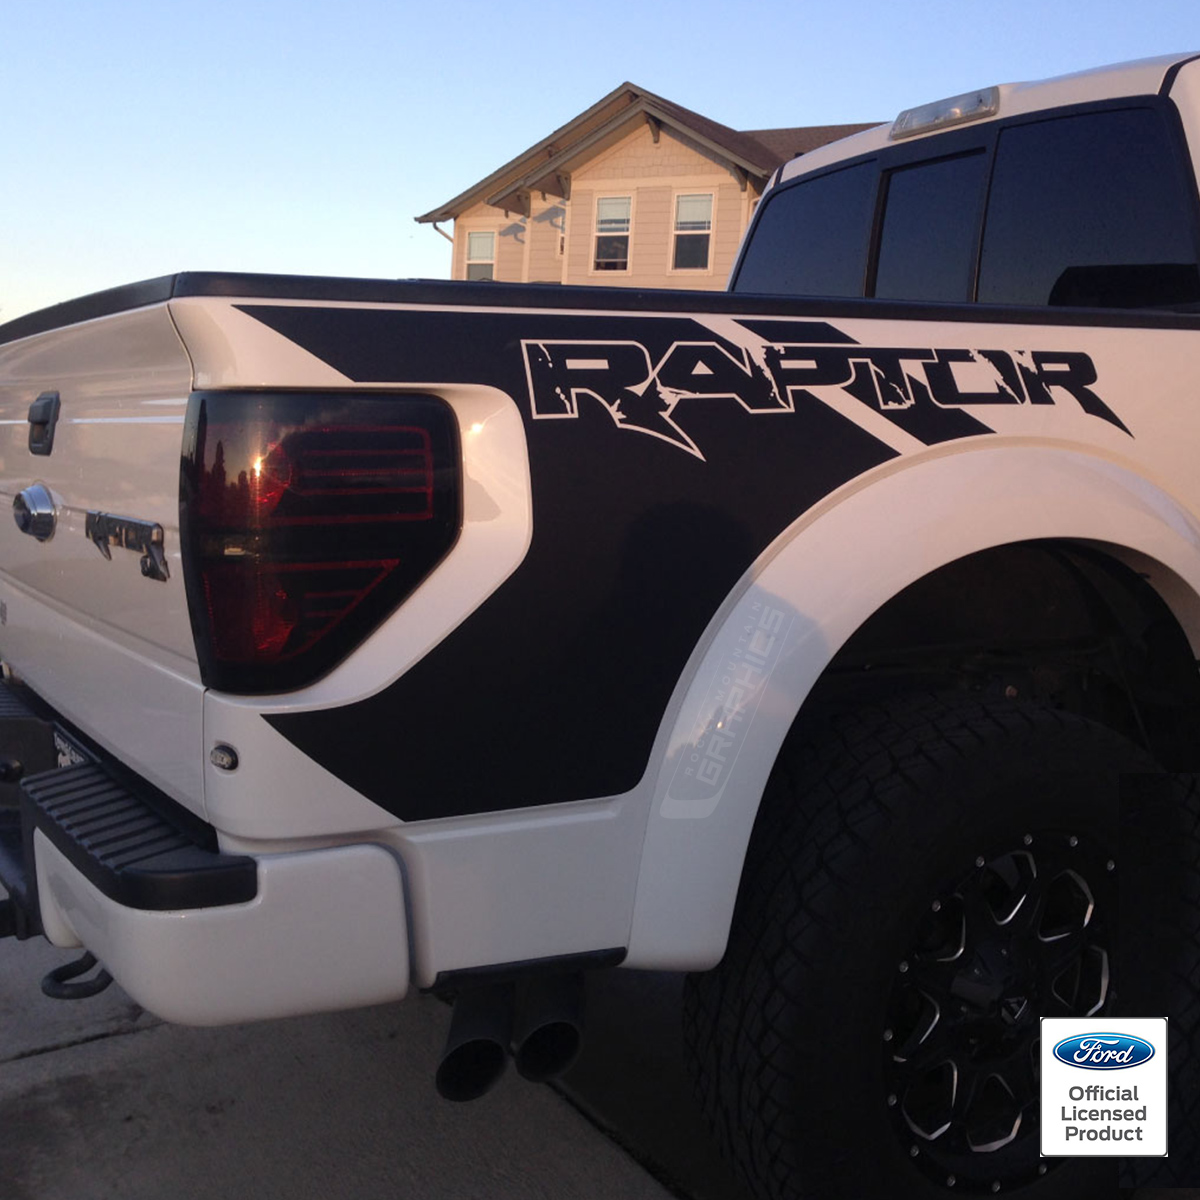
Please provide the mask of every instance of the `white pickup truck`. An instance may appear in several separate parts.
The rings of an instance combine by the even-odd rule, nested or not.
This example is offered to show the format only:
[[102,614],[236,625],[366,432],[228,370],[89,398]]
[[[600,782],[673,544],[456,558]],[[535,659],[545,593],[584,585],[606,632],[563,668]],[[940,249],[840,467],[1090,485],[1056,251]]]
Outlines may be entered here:
[[1200,206],[1200,57],[1175,56],[952,98],[792,161],[771,180],[725,294],[182,273],[92,296],[0,325],[0,489],[13,513],[0,527],[0,881],[0,933],[90,952],[46,986],[62,996],[87,994],[113,976],[143,1006],[176,1022],[225,1023],[391,1001],[423,988],[457,1001],[438,1086],[453,1099],[482,1092],[511,1053],[532,1078],[562,1070],[577,1043],[581,975],[611,965],[689,971],[685,1030],[705,1108],[744,1178],[760,1197],[918,1197],[1012,1193],[1035,1200],[1101,1195],[1104,1160],[1041,1160],[1037,1132],[1038,1017],[1118,1013],[1116,778],[1127,770],[1192,770],[1200,759]]

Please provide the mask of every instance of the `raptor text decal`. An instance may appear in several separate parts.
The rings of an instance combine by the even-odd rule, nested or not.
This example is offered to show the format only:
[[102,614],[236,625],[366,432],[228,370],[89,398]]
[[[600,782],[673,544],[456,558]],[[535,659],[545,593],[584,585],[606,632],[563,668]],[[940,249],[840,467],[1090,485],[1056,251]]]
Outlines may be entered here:
[[973,421],[971,430],[949,429],[939,435],[936,415],[973,410],[976,420],[990,406],[1075,404],[1085,412],[1129,432],[1096,392],[1097,372],[1089,355],[1078,352],[1019,351],[860,346],[831,328],[831,343],[758,340],[753,346],[718,340],[675,341],[656,359],[640,341],[521,340],[533,418],[543,420],[576,418],[581,401],[602,404],[618,427],[658,438],[704,460],[705,455],[687,431],[681,401],[702,400],[731,402],[756,415],[794,413],[798,398],[820,398],[818,388],[837,388],[908,428],[914,424],[905,417],[922,416],[917,435],[927,442],[990,429]]

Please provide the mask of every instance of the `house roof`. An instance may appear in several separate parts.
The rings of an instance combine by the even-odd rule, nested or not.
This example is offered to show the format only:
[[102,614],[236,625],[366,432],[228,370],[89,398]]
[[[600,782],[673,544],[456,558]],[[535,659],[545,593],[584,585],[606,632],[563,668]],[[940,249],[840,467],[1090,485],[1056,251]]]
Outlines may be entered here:
[[776,165],[835,141],[874,127],[877,123],[845,124],[747,131],[746,136],[758,142],[779,159]]
[[645,120],[656,136],[665,127],[685,136],[730,166],[734,173],[761,186],[778,166],[792,157],[871,126],[867,125],[820,126],[741,132],[714,121],[633,84],[626,82],[563,126],[462,193],[437,208],[416,218],[419,223],[451,220],[480,202],[511,211],[528,212],[529,193],[536,191],[569,198],[571,169],[631,121]]

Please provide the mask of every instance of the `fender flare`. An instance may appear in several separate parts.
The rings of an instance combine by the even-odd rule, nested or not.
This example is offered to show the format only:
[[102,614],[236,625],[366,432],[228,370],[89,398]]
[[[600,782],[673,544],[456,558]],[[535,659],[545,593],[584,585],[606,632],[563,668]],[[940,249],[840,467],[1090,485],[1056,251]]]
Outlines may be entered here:
[[1098,543],[1144,575],[1172,610],[1195,648],[1200,642],[1200,521],[1164,489],[1139,474],[1130,464],[1071,448],[1019,444],[961,447],[889,465],[841,489],[790,526],[756,561],[715,616],[689,663],[667,711],[644,784],[651,797],[634,904],[626,966],[699,971],[715,965],[724,953],[747,845],[767,780],[783,743],[812,687],[850,634],[905,587],[950,562],[999,545],[1049,538]]

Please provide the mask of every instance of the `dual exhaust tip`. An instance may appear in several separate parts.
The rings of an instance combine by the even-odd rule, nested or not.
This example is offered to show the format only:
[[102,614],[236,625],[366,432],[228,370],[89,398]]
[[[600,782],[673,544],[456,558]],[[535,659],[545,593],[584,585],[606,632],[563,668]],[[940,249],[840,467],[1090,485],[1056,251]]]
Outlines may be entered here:
[[435,1077],[437,1091],[446,1099],[458,1102],[476,1099],[491,1089],[503,1075],[510,1052],[519,1074],[533,1082],[543,1082],[569,1069],[581,1047],[584,985],[582,973],[529,980],[523,984],[499,983],[464,989],[455,999],[448,1038]]

